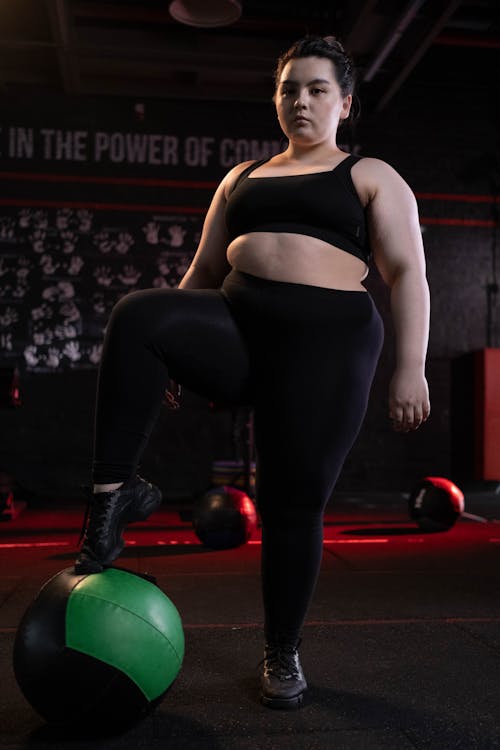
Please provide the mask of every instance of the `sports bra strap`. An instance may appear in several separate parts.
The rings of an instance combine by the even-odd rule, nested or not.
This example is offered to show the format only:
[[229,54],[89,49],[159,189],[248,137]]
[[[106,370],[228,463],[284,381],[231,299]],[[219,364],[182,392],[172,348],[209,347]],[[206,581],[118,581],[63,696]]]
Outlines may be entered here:
[[331,171],[337,173],[340,171],[348,169],[349,171],[353,164],[362,159],[363,158],[354,154],[350,154],[342,160],[336,167],[333,167]]
[[232,188],[231,193],[233,192],[238,185],[248,174],[259,166],[272,158],[272,156],[254,162],[245,168],[238,176]]
[[[235,191],[234,190],[245,177],[261,165],[270,160],[273,156],[255,161],[244,169],[238,176],[234,184],[231,192]],[[350,154],[340,162],[337,166],[332,168],[332,172],[336,172],[342,169],[350,168],[351,166],[362,158],[354,154]],[[330,170],[324,170],[327,172]]]

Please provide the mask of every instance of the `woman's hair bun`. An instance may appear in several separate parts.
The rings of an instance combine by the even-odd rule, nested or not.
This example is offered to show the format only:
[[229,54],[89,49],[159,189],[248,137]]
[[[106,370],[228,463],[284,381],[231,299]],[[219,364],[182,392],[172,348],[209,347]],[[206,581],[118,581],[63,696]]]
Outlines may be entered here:
[[342,52],[345,52],[344,48],[342,44],[336,37],[332,35],[328,35],[328,36],[323,37],[323,39],[326,43]]

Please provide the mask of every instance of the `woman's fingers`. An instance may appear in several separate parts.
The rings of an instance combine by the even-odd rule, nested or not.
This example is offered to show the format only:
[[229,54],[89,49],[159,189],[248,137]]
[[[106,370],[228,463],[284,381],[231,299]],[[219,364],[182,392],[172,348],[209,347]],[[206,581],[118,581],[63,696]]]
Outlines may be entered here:
[[404,411],[402,407],[392,407],[389,413],[389,417],[393,422],[394,429],[398,429],[401,424],[402,426],[404,415]]
[[391,380],[389,391],[389,417],[393,422],[394,429],[399,432],[406,432],[417,429],[429,416],[430,410],[429,392],[427,382],[421,373],[409,368],[397,368]]
[[421,424],[427,420],[430,414],[430,406],[425,404],[419,404],[415,405],[409,404],[404,407],[394,407],[390,410],[389,417],[392,420],[394,429],[399,432],[407,432],[411,430],[416,430]]

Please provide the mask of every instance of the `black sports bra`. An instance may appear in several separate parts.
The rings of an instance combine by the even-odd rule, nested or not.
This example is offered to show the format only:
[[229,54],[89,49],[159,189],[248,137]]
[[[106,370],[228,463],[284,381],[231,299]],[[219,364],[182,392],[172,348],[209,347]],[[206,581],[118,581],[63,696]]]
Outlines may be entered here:
[[288,232],[316,237],[340,248],[360,258],[367,263],[372,255],[368,245],[365,212],[355,188],[350,173],[351,166],[362,158],[351,154],[331,170],[315,173],[269,177],[247,177],[252,171],[272,157],[256,161],[241,172],[227,201],[225,215],[230,241],[241,235],[251,232]]

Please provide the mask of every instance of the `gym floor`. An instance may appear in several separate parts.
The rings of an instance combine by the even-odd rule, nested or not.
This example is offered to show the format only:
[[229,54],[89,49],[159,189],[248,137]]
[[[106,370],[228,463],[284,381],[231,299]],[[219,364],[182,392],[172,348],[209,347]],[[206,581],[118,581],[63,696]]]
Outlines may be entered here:
[[464,493],[466,510],[480,519],[460,518],[448,532],[422,533],[409,519],[405,497],[397,493],[335,494],[326,514],[323,567],[302,637],[301,660],[310,687],[300,710],[274,711],[259,704],[258,677],[263,645],[259,569],[260,546],[258,530],[246,546],[226,551],[205,550],[193,533],[188,506],[165,507],[146,523],[132,525],[126,534],[128,544],[117,565],[154,575],[163,591],[174,601],[182,617],[186,640],[185,662],[177,679],[153,715],[114,738],[86,739],[48,727],[25,700],[15,680],[12,667],[12,648],[19,619],[43,583],[73,561],[84,508],[76,502],[63,507],[61,501],[30,504],[15,518],[0,524],[1,604],[1,687],[0,749],[53,748],[135,748],[189,750],[320,750],[467,750],[500,748],[500,494],[477,490]]

